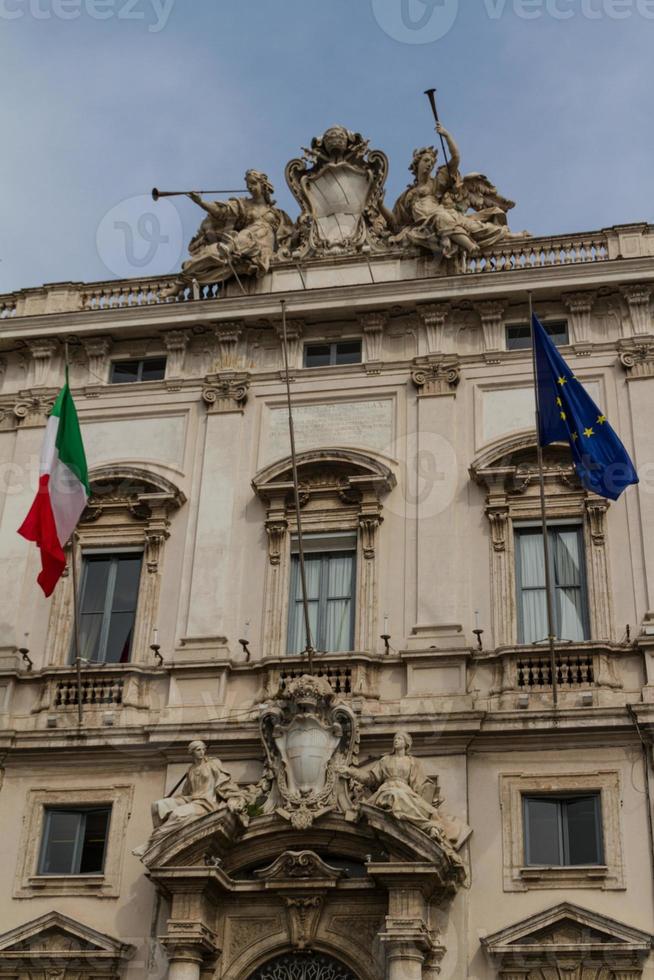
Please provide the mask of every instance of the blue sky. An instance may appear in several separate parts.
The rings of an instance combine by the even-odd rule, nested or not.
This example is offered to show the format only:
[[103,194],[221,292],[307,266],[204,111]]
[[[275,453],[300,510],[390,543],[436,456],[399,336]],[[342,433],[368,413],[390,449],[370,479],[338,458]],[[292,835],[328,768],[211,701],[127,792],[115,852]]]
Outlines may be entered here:
[[413,149],[435,140],[424,88],[438,86],[441,117],[460,143],[464,171],[482,170],[517,204],[511,224],[541,234],[594,229],[617,223],[654,220],[651,176],[654,153],[652,94],[654,87],[654,0],[287,0],[0,0],[0,68],[3,96],[0,113],[0,293],[48,282],[166,273],[177,267],[202,214],[190,201],[149,207],[149,188],[242,187],[245,168],[264,169],[275,184],[278,202],[295,217],[298,209],[282,178],[285,164],[327,126],[337,122],[360,131],[391,158],[386,200],[391,205],[409,180],[407,169]]

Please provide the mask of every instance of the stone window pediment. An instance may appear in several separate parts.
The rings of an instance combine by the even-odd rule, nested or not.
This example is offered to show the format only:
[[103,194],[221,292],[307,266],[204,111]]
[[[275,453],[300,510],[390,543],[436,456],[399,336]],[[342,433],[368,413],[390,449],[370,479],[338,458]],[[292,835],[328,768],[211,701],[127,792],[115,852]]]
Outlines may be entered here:
[[583,966],[584,980],[612,980],[641,977],[644,962],[649,954],[654,936],[568,902],[563,902],[555,906],[483,938],[482,943],[497,969],[500,979],[526,980],[534,976],[549,976],[548,970],[561,968],[561,975],[576,977]]
[[70,969],[74,977],[114,978],[121,972],[124,963],[134,955],[135,947],[89,927],[57,911],[52,911],[0,935],[0,976],[5,976],[5,970],[9,969],[10,973],[26,971],[25,976],[45,976],[65,980]]

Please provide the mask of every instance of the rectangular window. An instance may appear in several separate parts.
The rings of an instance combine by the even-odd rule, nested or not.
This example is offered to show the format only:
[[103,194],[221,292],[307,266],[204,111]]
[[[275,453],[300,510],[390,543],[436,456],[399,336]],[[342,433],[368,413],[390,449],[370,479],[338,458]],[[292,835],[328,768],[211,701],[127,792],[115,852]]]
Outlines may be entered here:
[[351,340],[331,343],[307,344],[304,348],[304,368],[361,363],[362,357],[361,340]]
[[601,802],[599,792],[588,795],[552,796],[523,796],[524,815],[525,865],[561,866],[598,865],[604,864],[601,819]]
[[44,812],[44,828],[39,867],[39,875],[70,875],[99,874],[103,873],[106,846],[111,810],[110,805],[90,808],[70,809],[46,808]]
[[[310,623],[314,648],[322,652],[345,652],[353,649],[354,633],[354,601],[356,549],[356,535],[348,534],[310,536],[305,540],[305,570]],[[288,638],[288,649],[291,654],[301,653],[306,647],[305,625],[299,562],[299,556],[296,552],[292,554],[291,585]]]
[[80,656],[88,661],[100,663],[124,663],[129,661],[137,602],[142,559],[142,554],[100,554],[84,556],[80,604]]
[[112,362],[111,369],[110,384],[120,384],[161,380],[165,378],[166,357],[153,357],[149,358],[117,361]]
[[[551,574],[555,595],[554,612],[557,638],[572,641],[583,641],[589,638],[588,614],[583,555],[583,533],[580,526],[562,526],[548,528],[550,550]],[[522,644],[539,643],[548,637],[544,552],[541,528],[516,528],[516,572],[518,619],[518,642]]]
[[[506,326],[506,350],[531,350],[531,333],[529,324],[514,324]],[[569,342],[568,321],[562,321],[551,321],[543,324],[548,335],[556,346],[566,346]]]

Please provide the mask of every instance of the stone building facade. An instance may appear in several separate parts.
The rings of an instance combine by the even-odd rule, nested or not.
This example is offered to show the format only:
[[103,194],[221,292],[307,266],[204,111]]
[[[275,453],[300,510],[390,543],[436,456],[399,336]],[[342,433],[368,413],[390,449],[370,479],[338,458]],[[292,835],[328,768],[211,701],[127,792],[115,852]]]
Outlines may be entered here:
[[[472,247],[449,239],[458,232],[443,210],[418,221],[406,199],[391,217],[383,208],[384,157],[344,130],[314,141],[312,161],[290,163],[287,177],[303,212],[298,222],[266,212],[261,230],[256,175],[222,251],[194,253],[181,278],[55,284],[0,297],[0,564],[1,826],[0,977],[24,980],[323,978],[597,980],[654,977],[654,856],[651,818],[654,705],[654,334],[654,228],[643,223],[548,239],[509,236],[496,203],[466,201]],[[585,492],[576,480],[566,446],[553,446],[545,455],[547,504],[557,565],[558,708],[542,640],[531,356],[526,335],[528,292],[564,356],[615,425],[642,479],[614,504]],[[66,573],[49,601],[37,589],[38,553],[16,534],[34,493],[45,421],[62,380],[66,341],[93,489],[76,548],[83,661],[80,697],[73,658],[73,576]],[[310,679],[303,642],[282,341],[285,314],[315,655]],[[361,207],[319,210],[311,184],[338,170]],[[437,171],[433,199],[453,214]],[[198,772],[210,779],[211,794],[196,788]]]

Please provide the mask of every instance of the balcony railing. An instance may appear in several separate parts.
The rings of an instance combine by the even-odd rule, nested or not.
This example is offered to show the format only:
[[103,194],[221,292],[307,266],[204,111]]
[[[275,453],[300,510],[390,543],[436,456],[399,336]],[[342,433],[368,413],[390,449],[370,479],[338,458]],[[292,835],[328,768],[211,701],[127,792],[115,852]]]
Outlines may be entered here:
[[[558,686],[568,688],[593,685],[595,676],[593,656],[585,654],[556,654],[556,673]],[[516,662],[517,684],[518,688],[528,690],[542,690],[552,687],[552,665],[548,656],[526,657],[518,656]]]
[[518,240],[476,257],[469,258],[466,263],[466,273],[486,273],[503,272],[549,268],[571,265],[603,262],[609,259],[608,235],[600,232],[580,236],[536,238]]
[[[83,677],[81,684],[81,701],[83,706],[121,706],[123,701],[124,678],[113,674],[109,675],[95,674],[90,677]],[[77,706],[78,702],[78,688],[76,676],[56,681],[54,691],[54,708],[67,708]]]

